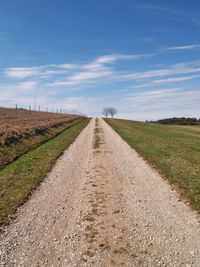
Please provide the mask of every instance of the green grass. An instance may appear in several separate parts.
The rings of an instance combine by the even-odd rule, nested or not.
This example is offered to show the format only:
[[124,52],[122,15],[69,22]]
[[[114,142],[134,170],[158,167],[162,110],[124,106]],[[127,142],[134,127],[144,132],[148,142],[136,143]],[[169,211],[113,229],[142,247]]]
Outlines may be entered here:
[[175,185],[176,188],[178,188],[182,198],[189,200],[192,207],[198,211],[200,211],[200,126],[181,126],[163,125],[125,120],[113,119],[105,119],[106,122],[133,148],[165,177],[167,178],[170,183]]
[[88,123],[90,119],[86,119],[81,121],[73,126],[67,129],[56,137],[54,139],[50,140],[31,151],[23,155],[15,161],[0,171],[0,224],[8,222],[8,215],[16,211],[17,207],[23,203],[24,203],[27,198],[30,194],[39,184],[50,170],[55,161],[62,153],[75,139],[81,131]]

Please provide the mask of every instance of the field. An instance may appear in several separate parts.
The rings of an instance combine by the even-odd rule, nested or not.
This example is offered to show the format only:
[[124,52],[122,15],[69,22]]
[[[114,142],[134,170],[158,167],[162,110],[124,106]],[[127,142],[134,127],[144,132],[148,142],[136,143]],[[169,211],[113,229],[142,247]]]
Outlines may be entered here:
[[19,205],[20,205],[26,200],[29,195],[38,185],[44,178],[59,155],[74,141],[77,136],[81,131],[88,123],[90,119],[82,119],[75,123],[71,122],[67,129],[57,136],[23,155],[18,159],[4,168],[0,172],[0,224],[5,223],[8,219],[8,215],[13,213]]
[[70,115],[58,114],[47,112],[41,112],[31,111],[19,109],[17,114],[18,114],[16,119],[16,110],[12,109],[0,108],[0,169],[1,169],[23,154],[36,147],[59,134],[59,133],[77,123],[85,118],[77,115]]
[[30,137],[31,136],[43,132],[48,129],[62,124],[66,122],[72,121],[81,117],[78,115],[58,114],[49,112],[45,112],[31,111],[23,109],[17,109],[17,114],[15,109],[4,108],[0,108],[0,145],[8,145],[22,138]]
[[178,126],[162,125],[151,123],[146,123],[126,120],[112,119],[104,119],[117,133],[147,161],[154,167],[179,191],[182,198],[187,200],[194,209],[200,211],[200,126]]

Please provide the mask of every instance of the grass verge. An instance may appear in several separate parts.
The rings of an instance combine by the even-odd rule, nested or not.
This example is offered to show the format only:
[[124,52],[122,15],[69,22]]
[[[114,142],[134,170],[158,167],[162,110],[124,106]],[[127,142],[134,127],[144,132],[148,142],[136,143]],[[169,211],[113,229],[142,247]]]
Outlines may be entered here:
[[165,177],[166,177],[171,184],[174,184],[180,193],[181,197],[188,200],[193,208],[200,212],[200,126],[181,126],[163,125],[125,120],[113,119],[105,119],[106,122],[133,148]]
[[83,119],[76,119],[76,120],[65,122],[37,133],[35,135],[24,138],[22,138],[8,145],[1,145],[0,148],[0,169],[3,169],[4,167],[12,162],[22,155],[31,150],[35,148],[49,140],[53,138],[65,130],[73,125],[74,125],[82,120]]
[[77,123],[73,126],[67,129],[53,139],[46,142],[35,149],[23,155],[15,161],[0,171],[0,225],[8,222],[9,215],[15,212],[18,206],[24,203],[27,198],[30,194],[39,184],[50,170],[55,161],[62,153],[75,139],[85,126],[89,123],[89,119],[85,119]]

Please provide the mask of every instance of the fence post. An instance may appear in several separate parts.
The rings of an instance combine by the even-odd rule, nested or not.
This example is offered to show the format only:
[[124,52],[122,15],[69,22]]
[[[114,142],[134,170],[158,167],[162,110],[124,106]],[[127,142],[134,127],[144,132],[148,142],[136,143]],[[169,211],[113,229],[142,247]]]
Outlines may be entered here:
[[31,106],[29,104],[29,119],[31,116]]
[[16,121],[18,118],[18,108],[16,103]]

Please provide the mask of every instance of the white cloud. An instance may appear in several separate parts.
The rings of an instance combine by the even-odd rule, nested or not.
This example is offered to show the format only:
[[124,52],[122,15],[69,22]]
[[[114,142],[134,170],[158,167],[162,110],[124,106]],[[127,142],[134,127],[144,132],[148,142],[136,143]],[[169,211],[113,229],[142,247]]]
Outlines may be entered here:
[[25,82],[13,84],[0,84],[0,89],[3,91],[16,92],[16,94],[19,94],[23,92],[31,92],[37,89],[38,82],[34,81],[27,81]]
[[32,77],[49,77],[53,75],[55,75],[67,73],[67,71],[65,70],[61,70],[55,69],[60,66],[59,65],[55,65],[51,64],[52,65],[46,65],[30,67],[19,67],[7,68],[4,72],[4,73],[7,77],[12,78],[22,79]]
[[95,79],[95,80],[99,78],[106,77],[112,74],[112,72],[110,71],[95,72],[91,72],[87,71],[89,72],[81,72],[77,74],[72,75],[67,81],[57,81],[53,83],[47,84],[50,86],[68,85],[76,85],[81,84],[86,82],[90,82]]
[[[132,60],[146,55],[130,55],[112,54],[102,56],[88,62],[84,62],[81,64],[54,64],[23,68],[10,68],[6,69],[7,79],[5,84],[0,84],[1,95],[0,98],[1,103],[13,103],[32,105],[34,104],[34,95],[38,95],[37,104],[44,108],[48,107],[50,108],[75,109],[87,114],[98,116],[102,109],[102,105],[115,105],[119,112],[118,116],[128,115],[132,119],[144,119],[153,119],[165,114],[183,115],[186,110],[194,116],[197,109],[197,101],[200,96],[199,91],[193,91],[187,92],[175,85],[174,88],[130,94],[125,97],[119,97],[120,92],[115,95],[108,93],[107,98],[103,99],[88,98],[83,96],[77,96],[77,91],[74,97],[71,92],[75,90],[82,90],[85,88],[99,86],[99,82],[108,82],[116,74],[114,62],[124,60]],[[158,69],[142,72],[136,72],[116,77],[126,82],[127,89],[127,80],[133,80],[138,82],[133,84],[132,88],[148,87],[180,82],[193,79],[200,77],[200,60],[195,62],[181,63],[173,65],[167,68]],[[8,84],[10,78],[22,79],[20,83]],[[179,75],[182,74],[182,77],[173,77],[173,75]],[[44,79],[37,78],[44,78],[49,77],[48,82]],[[192,74],[183,77],[183,74]],[[153,77],[158,77],[154,81]],[[170,77],[164,78],[166,76]]]
[[38,85],[38,82],[34,81],[29,81],[21,83],[16,86],[16,89],[18,89],[22,90],[26,92],[31,92],[35,90],[37,85]]
[[[118,60],[126,60],[135,59],[146,55],[131,55],[113,54],[101,56],[90,62],[85,64],[53,64],[37,66],[29,67],[14,67],[5,69],[4,74],[9,78],[24,79],[32,77],[39,78],[50,78],[50,77],[54,78],[55,75],[60,75],[69,74],[69,76],[63,77],[56,81],[51,83],[52,86],[57,85],[69,85],[78,84],[85,81],[90,80],[101,77],[104,77],[110,75],[112,69],[108,65]],[[80,71],[84,69],[86,71]]]
[[103,64],[107,63],[111,63],[117,60],[117,56],[115,55],[107,55],[105,56],[104,56],[97,58],[95,62],[98,63]]
[[131,88],[138,88],[147,87],[151,87],[155,85],[166,84],[166,83],[175,82],[180,82],[193,79],[195,78],[199,78],[200,76],[200,75],[193,75],[189,76],[181,77],[171,78],[163,79],[150,81],[150,82],[140,84],[128,87]]
[[61,64],[57,65],[54,66],[57,66],[59,68],[69,69],[70,70],[77,69],[81,68],[81,65],[71,64]]
[[200,72],[200,68],[195,66],[199,66],[199,63],[197,62],[189,62],[187,63],[181,63],[175,64],[168,68],[163,69],[159,69],[143,72],[138,72],[125,75],[119,76],[119,78],[130,79],[143,79],[155,77],[172,75],[183,74]]
[[101,72],[81,72],[70,77],[70,80],[79,82],[82,81],[83,81],[96,78],[103,77],[110,75],[112,73],[109,71],[105,71]]
[[180,46],[168,47],[167,50],[180,50],[191,49],[200,48],[200,44],[196,44],[194,45],[190,45]]
[[92,61],[86,64],[81,65],[78,67],[85,71],[82,71],[76,72],[66,78],[58,80],[54,82],[48,84],[48,86],[59,86],[76,85],[94,81],[100,78],[106,77],[110,77],[113,73],[113,69],[108,65],[118,60],[126,60],[135,59],[143,56],[145,55],[130,55],[114,54],[110,54],[112,55],[107,55],[99,57]]
[[42,68],[38,67],[28,67],[30,68],[26,67],[27,68],[23,67],[16,67],[12,68],[7,68],[4,73],[9,77],[13,78],[17,78],[21,79],[29,77],[39,75],[40,73],[40,69]]

